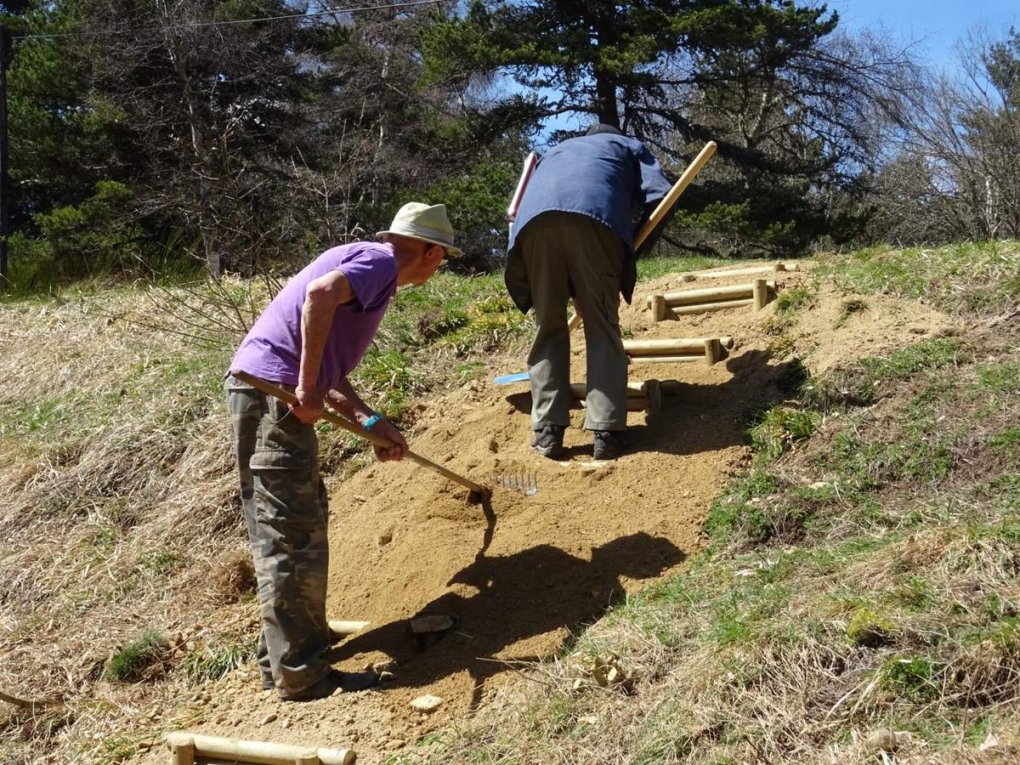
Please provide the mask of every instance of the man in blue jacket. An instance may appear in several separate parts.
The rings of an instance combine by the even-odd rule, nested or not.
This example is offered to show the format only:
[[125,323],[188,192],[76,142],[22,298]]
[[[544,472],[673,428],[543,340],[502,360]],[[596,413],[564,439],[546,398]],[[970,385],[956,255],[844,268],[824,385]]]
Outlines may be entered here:
[[629,304],[636,281],[636,255],[633,248],[635,211],[647,215],[672,187],[658,163],[642,143],[609,125],[595,125],[586,135],[564,141],[548,152],[540,161],[531,178],[511,228],[505,283],[518,308],[525,312],[534,306],[537,331],[527,361],[532,394],[533,449],[550,459],[563,456],[563,432],[569,423],[570,389],[567,304],[570,297],[583,320],[587,354],[587,402],[584,428],[594,432],[594,459],[614,459],[622,453],[627,413],[626,403],[627,359],[620,334],[618,310],[620,292]]

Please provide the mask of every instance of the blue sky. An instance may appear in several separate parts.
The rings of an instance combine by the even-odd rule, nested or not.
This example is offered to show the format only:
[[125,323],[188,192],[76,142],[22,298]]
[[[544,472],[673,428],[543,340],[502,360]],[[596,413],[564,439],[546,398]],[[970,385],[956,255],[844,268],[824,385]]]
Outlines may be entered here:
[[1020,2],[1016,0],[828,0],[825,4],[840,15],[840,27],[847,30],[867,28],[884,32],[891,40],[904,45],[915,43],[911,50],[921,59],[934,66],[942,68],[951,67],[953,62],[953,46],[977,26],[984,26],[992,39],[1001,39],[1005,37],[1011,24],[1020,31]]

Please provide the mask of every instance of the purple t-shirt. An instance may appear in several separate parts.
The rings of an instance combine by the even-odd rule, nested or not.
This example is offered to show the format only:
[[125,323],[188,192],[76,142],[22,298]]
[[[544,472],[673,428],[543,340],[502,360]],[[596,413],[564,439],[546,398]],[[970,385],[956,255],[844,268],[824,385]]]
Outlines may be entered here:
[[302,344],[301,317],[307,284],[333,270],[341,270],[348,279],[356,299],[337,308],[324,349],[317,384],[321,394],[333,388],[357,366],[372,341],[390,299],[397,289],[397,263],[390,245],[370,242],[357,242],[325,251],[289,281],[257,320],[237,350],[231,363],[230,371],[243,371],[265,380],[291,385],[298,384]]

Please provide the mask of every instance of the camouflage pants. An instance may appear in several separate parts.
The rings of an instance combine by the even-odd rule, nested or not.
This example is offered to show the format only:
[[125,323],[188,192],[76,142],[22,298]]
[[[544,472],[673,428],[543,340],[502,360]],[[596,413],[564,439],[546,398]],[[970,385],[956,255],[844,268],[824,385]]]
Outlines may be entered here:
[[318,445],[314,427],[300,422],[283,402],[262,393],[230,375],[225,382],[228,408],[231,416],[243,507],[258,584],[262,627],[257,658],[263,681],[272,680],[284,699],[307,688],[323,678],[331,668],[324,655],[330,644],[325,605],[328,572],[327,495],[318,470]]

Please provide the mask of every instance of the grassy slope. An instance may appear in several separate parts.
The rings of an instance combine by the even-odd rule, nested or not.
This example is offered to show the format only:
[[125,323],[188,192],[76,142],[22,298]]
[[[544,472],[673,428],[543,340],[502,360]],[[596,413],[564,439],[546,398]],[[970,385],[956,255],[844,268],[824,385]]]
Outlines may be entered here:
[[[974,326],[974,330],[807,382],[798,400],[763,414],[750,432],[760,455],[754,469],[720,499],[710,519],[711,547],[690,572],[625,605],[579,638],[574,655],[535,670],[541,693],[430,739],[408,758],[437,762],[823,762],[830,747],[852,761],[869,730],[892,725],[909,751],[947,751],[993,734],[1016,739],[1018,504],[1016,415],[1020,377],[1015,317],[988,325],[1015,301],[1020,260],[1016,246],[972,246],[926,253],[869,251],[831,264],[829,278],[934,301]],[[62,696],[64,704],[39,712],[0,706],[0,760],[19,764],[48,752],[68,761],[118,763],[174,721],[132,711],[140,697],[150,704],[172,684],[221,674],[251,656],[251,596],[218,383],[240,323],[218,294],[156,293],[151,306],[133,290],[101,291],[0,304],[1,324],[19,329],[0,341],[5,389],[0,396],[0,483],[8,494],[0,513],[0,638],[8,658],[0,669],[0,690],[23,697]],[[360,386],[413,427],[416,397],[472,379],[493,355],[524,342],[529,329],[508,303],[497,276],[468,280],[443,275],[421,291],[402,293],[359,377]],[[342,436],[324,432],[327,467],[359,464],[360,446]],[[261,305],[266,295],[253,285],[229,285],[233,305]],[[156,323],[204,335],[210,348],[143,326]],[[642,264],[645,276],[707,264],[667,261]],[[797,354],[778,321],[776,354]],[[792,322],[807,302],[788,297],[785,314]],[[607,682],[613,667],[628,681]]]
[[[1014,762],[1020,754],[1020,356],[1016,297],[1020,292],[1020,248],[1012,244],[909,251],[873,250],[826,262],[819,274],[863,293],[879,291],[927,301],[960,318],[965,330],[803,381],[797,398],[760,414],[748,429],[756,454],[752,469],[728,488],[709,513],[709,546],[687,573],[640,595],[589,629],[559,661],[533,669],[534,682],[462,726],[434,736],[397,761],[441,763],[620,762],[633,763],[876,762],[895,748],[900,762]],[[790,294],[777,317],[777,337],[808,303]],[[777,352],[797,354],[794,341],[777,343]]]
[[[253,656],[255,630],[252,575],[245,545],[219,380],[242,333],[277,284],[226,282],[216,289],[208,285],[140,288],[82,285],[43,297],[0,297],[0,503],[0,693],[18,700],[55,702],[31,706],[12,704],[0,695],[0,763],[28,763],[43,755],[69,762],[119,763],[164,731],[185,724],[162,713],[187,686],[224,674]],[[412,429],[420,398],[481,376],[500,352],[520,357],[531,323],[511,306],[499,275],[470,278],[441,273],[424,288],[400,292],[355,381],[365,398]],[[320,451],[328,481],[339,481],[369,458],[361,441],[324,426]],[[649,265],[674,271],[688,262],[673,259]]]

